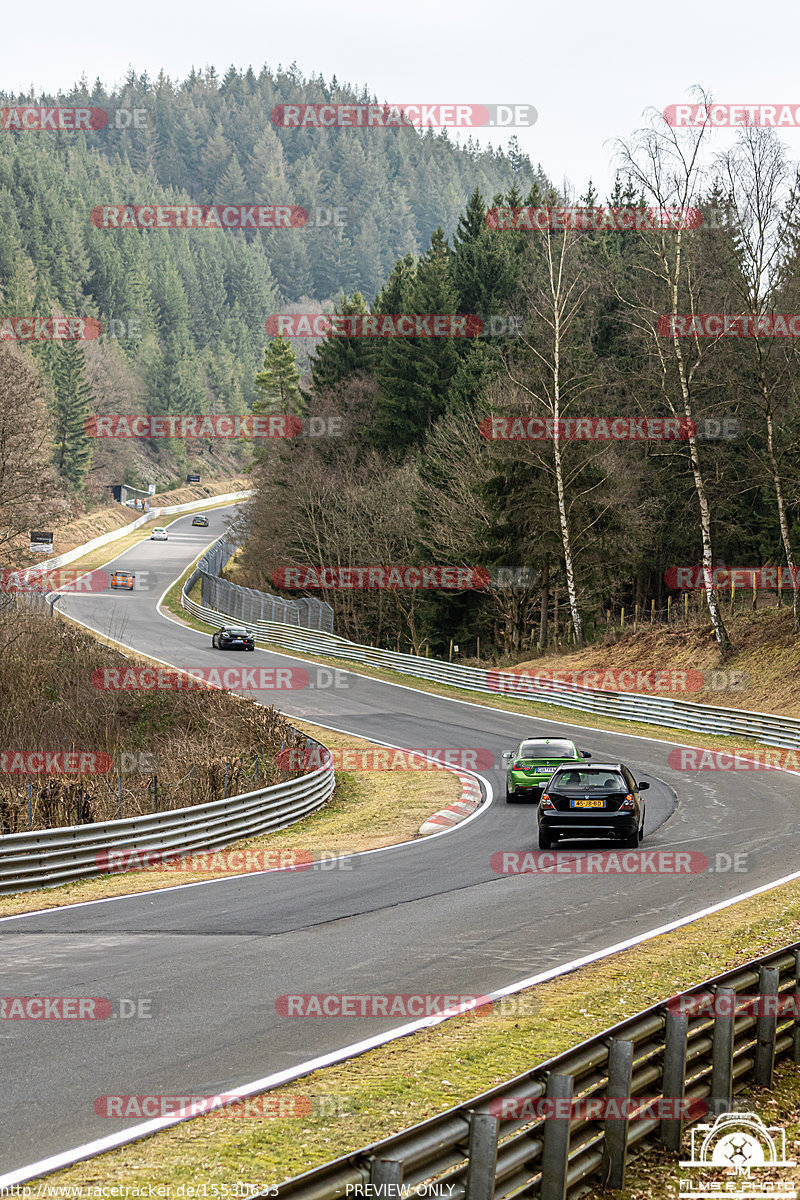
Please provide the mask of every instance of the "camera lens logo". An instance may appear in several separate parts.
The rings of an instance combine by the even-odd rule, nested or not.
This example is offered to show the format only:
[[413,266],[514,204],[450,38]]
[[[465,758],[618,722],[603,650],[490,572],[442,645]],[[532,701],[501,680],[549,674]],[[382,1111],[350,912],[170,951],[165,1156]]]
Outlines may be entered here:
[[[681,1167],[697,1169],[732,1171],[737,1179],[729,1179],[724,1189],[725,1195],[735,1197],[768,1196],[797,1197],[796,1191],[787,1191],[787,1182],[750,1176],[753,1171],[766,1170],[772,1173],[777,1168],[789,1168],[796,1165],[795,1161],[786,1159],[784,1130],[779,1127],[768,1127],[756,1113],[747,1112],[729,1113],[720,1114],[713,1124],[698,1124],[691,1129],[691,1160],[680,1162]],[[698,1179],[691,1182],[692,1191],[681,1190],[681,1195],[699,1198],[719,1196],[720,1184],[718,1180]]]

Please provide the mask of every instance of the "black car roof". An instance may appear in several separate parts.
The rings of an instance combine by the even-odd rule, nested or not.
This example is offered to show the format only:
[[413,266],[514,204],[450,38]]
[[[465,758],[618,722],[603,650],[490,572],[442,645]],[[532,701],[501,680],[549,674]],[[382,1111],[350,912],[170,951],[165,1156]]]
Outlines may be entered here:
[[[581,768],[582,772],[596,770],[600,771],[617,770],[622,770],[626,765],[620,762],[606,763],[591,761],[584,764]],[[572,771],[577,769],[575,764],[566,764],[557,770]]]

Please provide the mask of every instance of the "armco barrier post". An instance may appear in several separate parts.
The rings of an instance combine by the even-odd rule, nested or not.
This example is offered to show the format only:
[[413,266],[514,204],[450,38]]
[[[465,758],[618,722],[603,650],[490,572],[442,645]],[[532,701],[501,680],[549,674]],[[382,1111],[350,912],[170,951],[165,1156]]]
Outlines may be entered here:
[[[774,1004],[771,1011],[759,1012],[756,1027],[756,1051],[754,1071],[754,1078],[757,1086],[771,1089],[772,1083],[777,1023],[777,1013]],[[777,998],[779,989],[779,972],[777,968],[761,967],[759,974],[759,997],[769,996]],[[760,1009],[767,1006],[761,1005]]]
[[[570,1142],[571,1122],[569,1117],[548,1117],[544,1123],[542,1158],[541,1200],[566,1200]],[[571,1099],[573,1094],[573,1076],[553,1073],[547,1078],[546,1099]]]
[[713,1115],[718,1115],[730,1110],[732,1098],[734,1039],[734,1019],[735,992],[732,988],[718,987],[714,993],[715,1004],[718,1008],[714,1022],[710,1104]]
[[470,1128],[468,1154],[468,1168],[465,1192],[465,1200],[493,1200],[494,1195],[499,1123],[496,1117],[490,1113],[474,1111],[470,1113]]
[[370,1186],[374,1185],[373,1195],[383,1197],[387,1200],[397,1200],[400,1195],[400,1190],[402,1183],[402,1163],[395,1160],[373,1159],[370,1175]]
[[[624,1187],[629,1126],[628,1118],[620,1119],[608,1117],[604,1124],[603,1159],[603,1171],[606,1186],[616,1189]],[[630,1096],[634,1047],[634,1042],[614,1038],[610,1043],[609,1054],[607,1098],[623,1099]]]
[[[688,1019],[687,1014],[668,1011],[666,1015],[665,1042],[662,1087],[663,1098],[668,1101],[680,1101],[684,1098],[685,1084]],[[667,1149],[674,1151],[680,1151],[683,1122],[680,1116],[673,1118],[662,1119],[659,1132],[660,1140]]]

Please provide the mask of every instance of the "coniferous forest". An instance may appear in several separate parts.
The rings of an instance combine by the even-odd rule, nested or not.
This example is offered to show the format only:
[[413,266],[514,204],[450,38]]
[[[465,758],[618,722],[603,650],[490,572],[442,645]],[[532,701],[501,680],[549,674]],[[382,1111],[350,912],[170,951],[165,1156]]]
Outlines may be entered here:
[[[37,473],[39,510],[63,511],[105,503],[110,483],[171,485],[187,467],[222,476],[252,467],[255,495],[237,568],[241,582],[272,590],[275,569],[295,565],[472,564],[495,572],[485,592],[331,592],[338,632],[364,640],[440,649],[452,637],[518,653],[560,613],[575,644],[589,637],[607,606],[666,604],[671,567],[776,566],[786,570],[782,599],[797,611],[798,444],[797,339],[772,318],[798,312],[798,170],[773,130],[746,128],[724,153],[703,130],[673,130],[659,116],[618,144],[614,193],[601,198],[587,179],[581,196],[564,196],[512,141],[504,150],[414,129],[281,129],[271,123],[274,105],[300,101],[368,102],[339,81],[266,70],[193,73],[183,82],[132,76],[114,93],[84,81],[67,97],[2,96],[0,106],[55,103],[140,113],[138,122],[82,132],[0,131],[0,318],[92,316],[104,331],[93,341],[33,342],[4,347],[0,365],[5,493],[21,508],[20,462]],[[338,434],[259,444],[193,439],[105,442],[85,436],[87,418],[110,413],[245,415],[252,412],[331,418]],[[89,216],[98,205],[301,205],[310,215],[305,227],[269,230],[98,229]],[[264,323],[274,313],[470,314],[485,322],[478,336],[269,338]],[[515,211],[566,206],[702,213],[702,220],[644,228],[569,225],[516,228]],[[492,429],[513,430],[515,418],[555,422],[614,420],[671,422],[681,435],[492,437]],[[719,324],[691,323],[697,313],[762,318],[761,336],[722,336]],[[723,652],[729,647],[714,579],[704,589],[710,632]]]

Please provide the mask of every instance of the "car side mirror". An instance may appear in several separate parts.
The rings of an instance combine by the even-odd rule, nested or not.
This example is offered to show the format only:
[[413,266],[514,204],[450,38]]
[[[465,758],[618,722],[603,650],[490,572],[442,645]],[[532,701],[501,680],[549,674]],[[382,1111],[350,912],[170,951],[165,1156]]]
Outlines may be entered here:
[[648,790],[650,786],[648,782],[640,782],[637,784],[637,788],[639,791]]
[[585,759],[590,759],[592,756],[592,752],[586,751],[581,751],[581,757]]
[[506,759],[510,759],[514,757],[514,756],[513,752],[504,752],[503,754],[503,758]]

